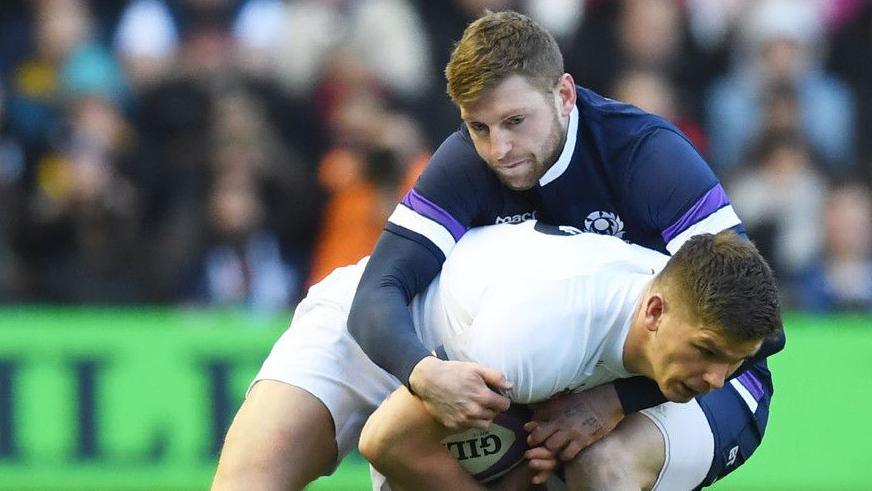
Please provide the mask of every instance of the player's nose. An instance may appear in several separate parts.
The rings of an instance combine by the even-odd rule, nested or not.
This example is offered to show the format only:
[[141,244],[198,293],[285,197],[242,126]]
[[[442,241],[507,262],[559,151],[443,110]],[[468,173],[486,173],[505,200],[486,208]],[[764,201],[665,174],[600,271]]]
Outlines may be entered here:
[[704,375],[703,378],[710,388],[710,390],[714,390],[722,388],[725,382],[726,377],[730,371],[730,366],[727,364],[717,364],[709,368]]
[[508,155],[512,147],[510,137],[505,132],[493,130],[490,134],[490,145],[491,155],[494,160],[497,161],[501,160]]

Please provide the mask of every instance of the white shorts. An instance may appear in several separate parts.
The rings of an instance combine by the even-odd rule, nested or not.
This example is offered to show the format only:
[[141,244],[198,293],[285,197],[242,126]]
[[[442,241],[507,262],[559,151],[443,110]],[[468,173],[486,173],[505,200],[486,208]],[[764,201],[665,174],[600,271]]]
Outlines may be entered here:
[[669,402],[640,411],[657,426],[663,436],[665,447],[665,463],[652,490],[692,490],[703,482],[712,465],[714,449],[714,440],[709,423],[702,409],[695,399],[685,403]]
[[350,452],[356,450],[361,430],[368,417],[388,395],[401,385],[397,379],[373,363],[365,354],[347,331],[346,322],[351,302],[365,263],[365,262],[334,271],[324,280],[311,288],[306,298],[298,305],[289,328],[278,340],[249,387],[261,380],[277,380],[306,390],[325,404],[333,419],[339,462]]

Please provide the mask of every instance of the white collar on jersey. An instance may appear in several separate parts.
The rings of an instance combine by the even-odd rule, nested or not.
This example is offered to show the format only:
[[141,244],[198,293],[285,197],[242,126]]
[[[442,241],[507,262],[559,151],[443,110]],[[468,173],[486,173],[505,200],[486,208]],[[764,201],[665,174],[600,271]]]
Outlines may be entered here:
[[567,136],[562,152],[557,160],[547,171],[539,181],[539,186],[545,186],[562,175],[567,168],[572,158],[576,142],[579,117],[577,106],[573,106],[569,118],[569,122]]

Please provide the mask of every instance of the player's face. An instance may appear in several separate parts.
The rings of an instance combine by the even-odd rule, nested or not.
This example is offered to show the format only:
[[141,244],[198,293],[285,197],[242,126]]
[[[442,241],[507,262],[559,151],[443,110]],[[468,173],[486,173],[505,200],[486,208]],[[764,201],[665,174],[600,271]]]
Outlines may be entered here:
[[515,75],[508,78],[487,92],[476,102],[461,107],[461,116],[468,128],[477,152],[505,185],[514,190],[524,190],[532,188],[558,158],[565,140],[569,114],[575,102],[575,90],[574,83],[569,75],[564,75],[553,90],[546,94],[531,85],[523,76]]
[[666,397],[671,401],[685,402],[699,395],[723,386],[726,380],[741,364],[746,358],[756,353],[762,343],[761,340],[739,340],[716,328],[709,328],[697,324],[686,322],[676,316],[664,316],[650,347],[655,380]]

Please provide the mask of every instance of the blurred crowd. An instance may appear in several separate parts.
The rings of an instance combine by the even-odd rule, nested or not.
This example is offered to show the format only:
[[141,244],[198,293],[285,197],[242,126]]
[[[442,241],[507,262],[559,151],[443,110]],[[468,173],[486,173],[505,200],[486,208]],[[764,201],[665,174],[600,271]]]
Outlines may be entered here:
[[872,310],[872,2],[855,0],[3,0],[0,11],[0,302],[50,303],[237,305],[263,311],[289,309],[310,285],[331,270],[368,254],[396,202],[411,185],[437,144],[460,124],[458,113],[445,94],[442,70],[464,26],[484,11],[510,8],[530,14],[553,33],[564,50],[566,67],[579,84],[670,119],[690,137],[721,178],[751,236],[777,270],[789,308],[815,311]]

